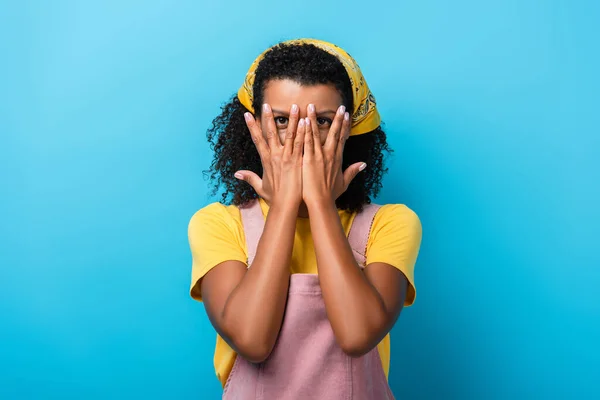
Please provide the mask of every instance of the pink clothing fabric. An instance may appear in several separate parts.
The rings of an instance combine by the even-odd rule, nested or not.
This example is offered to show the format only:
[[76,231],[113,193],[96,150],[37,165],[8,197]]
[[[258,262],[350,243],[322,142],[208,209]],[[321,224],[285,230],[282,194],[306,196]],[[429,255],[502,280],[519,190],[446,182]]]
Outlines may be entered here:
[[[255,365],[238,355],[224,388],[223,400],[291,400],[295,399],[352,400],[383,400],[394,399],[385,376],[377,347],[362,357],[354,358],[345,354],[336,342],[331,325],[327,317],[318,276],[313,274],[291,274],[287,304],[281,329],[275,346],[268,359]],[[352,224],[348,239],[358,264],[364,269],[366,259],[365,252],[373,218],[380,206],[372,204],[365,206],[363,211],[356,216]],[[250,267],[256,254],[256,248],[263,231],[265,220],[258,200],[240,208],[248,247],[248,263]]]

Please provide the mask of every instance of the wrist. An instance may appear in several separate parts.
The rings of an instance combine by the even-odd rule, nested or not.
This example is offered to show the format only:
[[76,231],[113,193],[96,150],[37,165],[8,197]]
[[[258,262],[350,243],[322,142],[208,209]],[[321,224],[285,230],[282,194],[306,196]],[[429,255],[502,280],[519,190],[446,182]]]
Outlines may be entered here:
[[313,210],[314,211],[325,211],[329,209],[333,209],[337,210],[335,202],[331,197],[325,196],[321,196],[313,199],[306,199],[305,202],[309,211]]
[[285,215],[288,214],[294,215],[296,218],[299,208],[301,201],[283,200],[276,201],[272,201],[269,205],[269,212],[274,212]]

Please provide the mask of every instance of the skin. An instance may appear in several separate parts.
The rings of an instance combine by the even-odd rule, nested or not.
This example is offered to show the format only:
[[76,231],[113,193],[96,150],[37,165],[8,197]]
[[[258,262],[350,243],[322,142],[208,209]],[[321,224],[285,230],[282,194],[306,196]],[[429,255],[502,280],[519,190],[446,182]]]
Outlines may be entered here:
[[380,342],[393,326],[401,312],[407,289],[407,279],[397,268],[385,263],[371,263],[363,270],[356,264],[334,202],[347,188],[352,179],[365,167],[364,163],[356,163],[341,171],[343,147],[350,133],[350,121],[336,89],[329,85],[303,86],[291,80],[275,80],[268,83],[264,93],[265,104],[258,120],[248,113],[246,121],[261,158],[264,172],[262,178],[250,171],[238,171],[236,177],[246,180],[270,206],[252,269],[238,261],[226,261],[216,266],[207,273],[201,284],[202,297],[210,320],[217,331],[236,352],[252,362],[262,362],[269,356],[275,344],[283,319],[290,275],[289,269],[297,218],[309,218],[315,248],[319,278],[326,310],[337,342],[345,353],[356,357],[366,354]]

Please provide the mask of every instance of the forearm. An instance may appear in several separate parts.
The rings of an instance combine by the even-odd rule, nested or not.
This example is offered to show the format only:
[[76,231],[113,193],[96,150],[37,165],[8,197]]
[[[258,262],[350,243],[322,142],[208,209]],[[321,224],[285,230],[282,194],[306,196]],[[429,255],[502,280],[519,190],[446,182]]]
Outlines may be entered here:
[[226,302],[222,314],[223,325],[227,327],[229,337],[234,343],[236,347],[243,348],[252,354],[253,361],[262,361],[261,358],[266,358],[274,346],[281,326],[286,303],[289,280],[289,266],[293,247],[297,210],[290,206],[280,206],[273,205],[268,214],[262,236],[259,242],[255,258],[252,264],[238,285],[232,292]]
[[326,309],[334,333],[339,344],[346,352],[359,355],[373,347],[377,344],[385,332],[380,332],[386,318],[386,312],[385,305],[381,297],[369,281],[355,260],[350,246],[344,232],[334,201],[322,201],[307,205],[309,209],[310,222],[316,254],[319,277]]

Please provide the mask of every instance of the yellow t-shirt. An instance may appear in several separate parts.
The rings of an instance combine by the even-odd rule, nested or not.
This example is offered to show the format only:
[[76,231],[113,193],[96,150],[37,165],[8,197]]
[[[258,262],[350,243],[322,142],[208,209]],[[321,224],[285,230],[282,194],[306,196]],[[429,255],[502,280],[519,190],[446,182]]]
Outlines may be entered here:
[[[213,267],[225,261],[234,260],[246,263],[247,257],[247,249],[240,211],[237,206],[226,206],[220,203],[212,203],[195,213],[189,224],[188,235],[193,261],[192,269],[191,296],[201,302],[200,280]],[[414,267],[420,246],[422,232],[419,218],[410,208],[400,204],[390,204],[381,206],[374,218],[367,246],[367,265],[374,262],[382,262],[392,265],[404,273],[409,283],[405,306],[411,305],[415,300]],[[292,273],[304,273],[317,274],[316,257],[308,218],[298,218],[297,222],[290,268]],[[234,363],[237,353],[217,334],[214,362],[215,370],[218,378],[224,386]],[[389,334],[377,345],[386,377],[388,376],[390,360],[390,339]],[[356,213],[338,210],[341,222],[347,236]],[[269,206],[260,198],[260,203],[263,215],[267,215]]]

